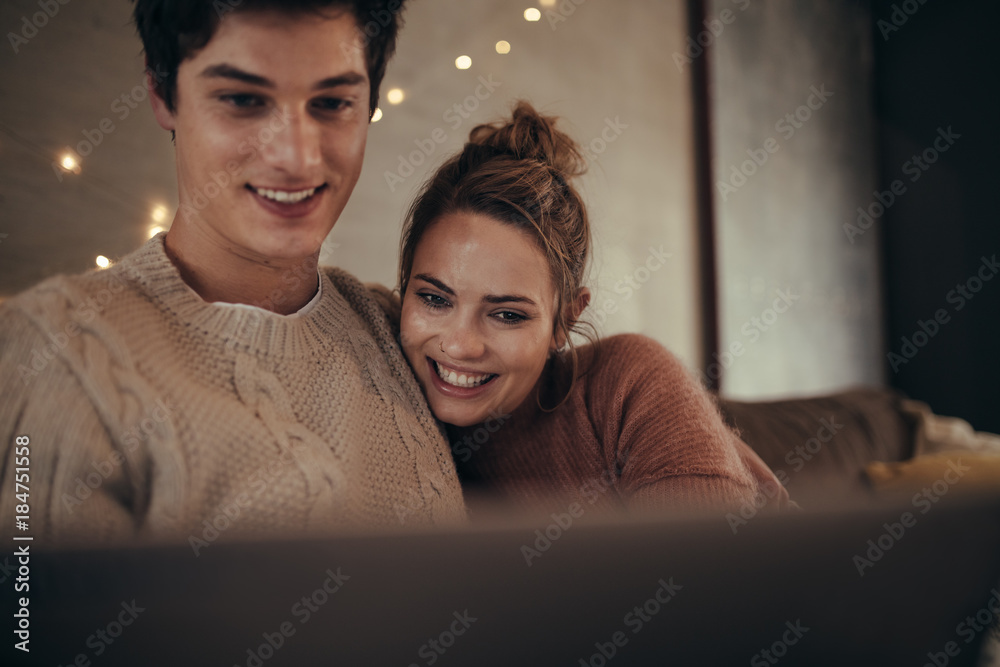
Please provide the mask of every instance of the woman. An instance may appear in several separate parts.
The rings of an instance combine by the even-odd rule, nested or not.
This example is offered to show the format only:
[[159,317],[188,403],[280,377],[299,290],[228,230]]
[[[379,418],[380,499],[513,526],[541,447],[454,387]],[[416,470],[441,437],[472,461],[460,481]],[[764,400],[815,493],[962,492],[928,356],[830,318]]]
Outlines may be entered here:
[[643,509],[696,508],[720,504],[732,507],[754,502],[764,488],[783,505],[788,497],[769,469],[722,421],[710,397],[667,349],[640,335],[621,335],[579,346],[570,334],[586,332],[580,320],[591,296],[583,282],[591,236],[585,206],[569,179],[584,172],[584,161],[575,143],[525,102],[519,102],[509,122],[475,127],[463,151],[446,162],[425,186],[408,213],[401,244],[399,281],[401,297],[400,342],[436,417],[446,424],[461,479],[466,487],[486,489],[530,508],[557,495],[578,499],[591,506]]

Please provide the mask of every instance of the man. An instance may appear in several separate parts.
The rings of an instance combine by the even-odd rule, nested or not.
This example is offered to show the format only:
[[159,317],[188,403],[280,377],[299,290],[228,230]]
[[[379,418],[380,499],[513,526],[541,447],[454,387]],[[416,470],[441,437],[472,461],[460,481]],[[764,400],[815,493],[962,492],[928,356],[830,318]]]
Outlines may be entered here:
[[[316,270],[321,244],[344,208],[360,173],[368,128],[387,61],[394,49],[401,1],[235,0],[213,3],[178,0],[136,0],[135,21],[145,45],[154,117],[176,137],[179,209],[170,229],[105,271],[50,279],[3,305],[0,320],[2,346],[0,426],[4,459],[0,507],[6,533],[20,514],[39,540],[104,541],[142,537],[188,539],[196,553],[223,535],[323,531],[339,527],[416,521],[447,522],[465,515],[451,456],[377,304],[354,278],[335,268]],[[14,497],[18,468],[30,468],[30,506]],[[15,444],[28,443],[26,465],[14,465]]]

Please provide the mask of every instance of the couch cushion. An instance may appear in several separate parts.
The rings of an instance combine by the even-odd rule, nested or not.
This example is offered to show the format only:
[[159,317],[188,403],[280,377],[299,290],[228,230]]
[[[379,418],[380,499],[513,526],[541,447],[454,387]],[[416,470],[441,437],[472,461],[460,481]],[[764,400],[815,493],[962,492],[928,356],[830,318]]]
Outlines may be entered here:
[[867,486],[863,472],[868,463],[875,461],[900,461],[913,455],[913,423],[900,409],[903,397],[893,390],[876,388],[858,388],[838,393],[810,398],[764,402],[745,402],[719,398],[718,403],[725,419],[774,471],[787,488],[793,500],[806,501],[832,494],[866,492]]

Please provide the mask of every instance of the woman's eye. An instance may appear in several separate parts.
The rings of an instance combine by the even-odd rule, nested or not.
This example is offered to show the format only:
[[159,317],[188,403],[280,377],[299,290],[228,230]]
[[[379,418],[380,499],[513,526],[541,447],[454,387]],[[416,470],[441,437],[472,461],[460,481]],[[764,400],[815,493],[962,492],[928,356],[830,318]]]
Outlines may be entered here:
[[495,318],[506,324],[515,324],[524,321],[529,318],[521,314],[511,311],[500,311],[494,315]]
[[448,301],[439,295],[428,293],[419,293],[418,296],[424,303],[430,307],[437,308],[448,306]]

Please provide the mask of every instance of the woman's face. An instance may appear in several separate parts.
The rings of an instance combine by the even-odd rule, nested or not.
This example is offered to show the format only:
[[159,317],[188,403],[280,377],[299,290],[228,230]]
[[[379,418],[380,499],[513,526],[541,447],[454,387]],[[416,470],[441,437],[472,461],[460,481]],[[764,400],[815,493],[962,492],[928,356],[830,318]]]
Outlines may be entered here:
[[469,213],[454,213],[441,217],[427,229],[416,250],[405,296],[402,301],[401,332],[402,347],[427,396],[430,407],[440,421],[465,427],[512,411],[526,399],[541,374],[550,351],[556,348],[554,332],[557,298],[545,257],[528,233],[487,216]]

